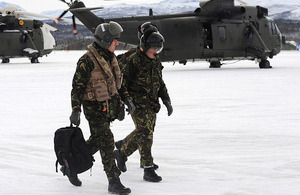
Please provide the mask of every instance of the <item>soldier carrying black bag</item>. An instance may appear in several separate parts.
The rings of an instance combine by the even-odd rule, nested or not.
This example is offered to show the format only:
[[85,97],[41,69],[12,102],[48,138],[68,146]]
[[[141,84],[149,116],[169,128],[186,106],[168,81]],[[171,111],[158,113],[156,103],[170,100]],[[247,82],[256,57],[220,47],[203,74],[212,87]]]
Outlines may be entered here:
[[[80,122],[81,105],[82,105],[84,114],[89,123],[90,131],[91,135],[86,142],[91,154],[95,154],[99,150],[101,155],[103,166],[109,182],[108,191],[112,193],[118,193],[127,194],[132,191],[128,188],[124,187],[120,181],[119,175],[121,174],[120,170],[117,168],[113,154],[114,148],[114,137],[109,125],[114,119],[124,120],[124,106],[119,96],[118,91],[121,87],[122,77],[115,54],[114,55],[115,47],[119,44],[117,39],[119,38],[123,29],[118,23],[111,21],[112,22],[99,24],[94,32],[95,42],[88,46],[88,51],[79,59],[73,79],[71,95],[72,105],[72,113],[70,117],[71,123],[78,126]],[[71,173],[69,177],[77,177],[77,174]]]

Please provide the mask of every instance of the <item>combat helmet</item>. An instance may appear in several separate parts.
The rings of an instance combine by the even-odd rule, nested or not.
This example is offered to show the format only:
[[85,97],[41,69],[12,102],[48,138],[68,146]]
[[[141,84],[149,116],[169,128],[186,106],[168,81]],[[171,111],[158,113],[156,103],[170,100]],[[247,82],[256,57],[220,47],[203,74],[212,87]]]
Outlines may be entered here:
[[108,22],[110,23],[105,23],[99,24],[96,28],[94,33],[95,41],[100,47],[107,49],[112,43],[114,39],[119,39],[123,30],[123,28],[117,23],[113,21]]
[[158,32],[158,29],[156,25],[151,23],[152,22],[146,22],[138,26],[138,39],[140,39],[143,34],[147,31],[156,32]]
[[154,32],[146,31],[144,34],[140,39],[140,46],[142,51],[147,52],[150,48],[159,50],[156,52],[159,53],[161,52],[163,48],[163,44],[165,41],[164,37],[158,32]]

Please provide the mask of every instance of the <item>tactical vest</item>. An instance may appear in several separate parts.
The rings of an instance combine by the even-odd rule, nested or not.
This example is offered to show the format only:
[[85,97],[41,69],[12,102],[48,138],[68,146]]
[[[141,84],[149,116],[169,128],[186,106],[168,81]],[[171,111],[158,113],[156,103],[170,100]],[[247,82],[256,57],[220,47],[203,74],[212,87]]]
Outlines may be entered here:
[[116,58],[115,56],[112,58],[111,63],[107,62],[98,52],[94,46],[89,45],[86,53],[93,62],[94,64],[94,69],[91,73],[91,76],[86,88],[85,93],[83,96],[84,100],[94,101],[96,100],[100,102],[105,101],[108,108],[108,100],[113,96],[118,94],[118,90],[121,86],[122,78],[121,72]]

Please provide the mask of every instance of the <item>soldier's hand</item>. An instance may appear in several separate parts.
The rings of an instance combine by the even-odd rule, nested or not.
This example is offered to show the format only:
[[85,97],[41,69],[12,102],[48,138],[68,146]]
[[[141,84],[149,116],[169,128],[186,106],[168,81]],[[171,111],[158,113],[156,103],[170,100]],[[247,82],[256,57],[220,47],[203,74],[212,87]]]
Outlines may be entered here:
[[71,123],[77,126],[81,125],[80,124],[80,111],[72,111],[70,118],[69,118]]
[[132,114],[135,110],[136,108],[132,101],[133,100],[126,99],[125,103],[127,107],[126,112],[127,110],[128,114]]
[[173,108],[170,101],[165,101],[164,104],[166,107],[168,112],[168,116],[170,116],[173,112]]
[[123,103],[121,106],[120,104],[120,107],[119,110],[120,108],[117,119],[120,121],[124,120],[125,116],[125,107]]

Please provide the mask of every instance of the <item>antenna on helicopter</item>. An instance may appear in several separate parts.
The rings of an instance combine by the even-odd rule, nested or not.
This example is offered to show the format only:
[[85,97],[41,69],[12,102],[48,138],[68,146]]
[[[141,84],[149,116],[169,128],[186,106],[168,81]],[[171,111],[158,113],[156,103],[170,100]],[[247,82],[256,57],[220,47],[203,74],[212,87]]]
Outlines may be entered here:
[[149,16],[153,16],[153,10],[151,9],[149,9]]

